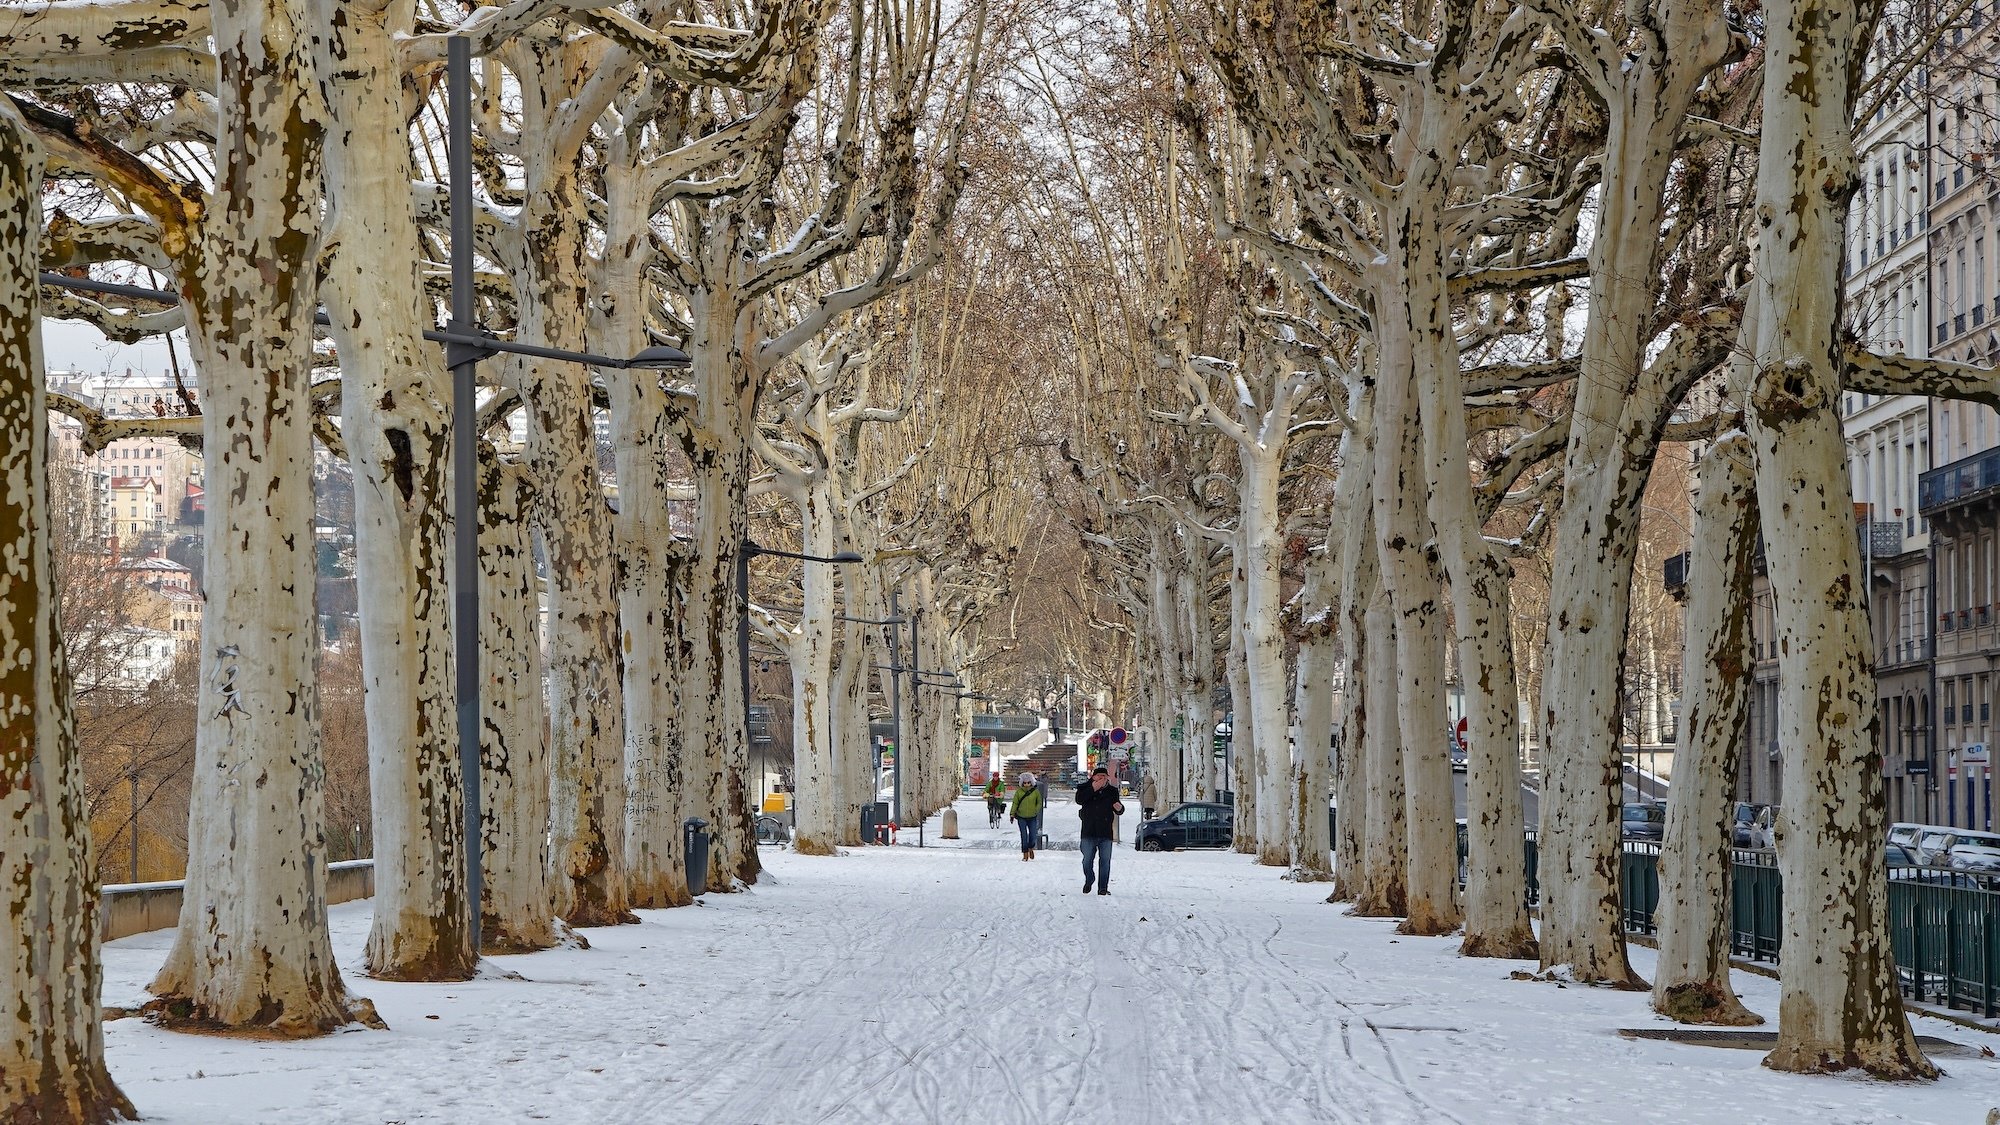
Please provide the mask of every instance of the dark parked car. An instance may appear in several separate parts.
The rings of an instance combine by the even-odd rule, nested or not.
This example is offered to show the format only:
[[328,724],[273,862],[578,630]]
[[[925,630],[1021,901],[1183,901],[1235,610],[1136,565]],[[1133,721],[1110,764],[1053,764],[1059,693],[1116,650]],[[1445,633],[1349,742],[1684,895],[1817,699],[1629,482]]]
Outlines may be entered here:
[[1142,823],[1135,834],[1134,846],[1140,850],[1156,852],[1184,848],[1229,847],[1233,834],[1233,807],[1218,803],[1191,803],[1182,805],[1158,818]]
[[1733,846],[1741,848],[1753,848],[1758,846],[1759,839],[1758,824],[1759,814],[1765,806],[1744,802],[1735,803],[1731,828],[1731,841]]
[[1621,837],[1628,841],[1662,841],[1664,832],[1665,806],[1657,803],[1629,803],[1622,806]]
[[1886,865],[1893,868],[1905,868],[1919,866],[1913,854],[1901,844],[1891,843],[1886,846]]

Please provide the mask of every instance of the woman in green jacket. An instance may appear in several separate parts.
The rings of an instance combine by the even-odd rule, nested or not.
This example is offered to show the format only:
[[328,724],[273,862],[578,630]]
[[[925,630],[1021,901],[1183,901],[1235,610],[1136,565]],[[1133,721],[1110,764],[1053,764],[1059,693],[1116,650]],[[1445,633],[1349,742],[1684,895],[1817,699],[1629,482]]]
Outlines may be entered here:
[[1012,801],[1011,816],[1019,829],[1023,861],[1033,860],[1036,843],[1039,839],[1046,794],[1033,772],[1023,772],[1017,780],[1018,785]]

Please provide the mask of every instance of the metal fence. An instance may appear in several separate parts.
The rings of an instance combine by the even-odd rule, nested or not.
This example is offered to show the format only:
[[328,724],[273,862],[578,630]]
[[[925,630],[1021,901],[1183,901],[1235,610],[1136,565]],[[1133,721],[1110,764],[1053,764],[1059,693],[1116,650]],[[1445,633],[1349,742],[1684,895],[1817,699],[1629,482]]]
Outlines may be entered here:
[[[2000,877],[1944,868],[1901,866],[1887,869],[1889,934],[1902,992],[1913,1000],[1973,1011],[1986,1018],[2000,1017]],[[1732,955],[1753,961],[1777,963],[1783,935],[1782,885],[1773,850],[1732,849],[1730,926]],[[1619,877],[1620,911],[1627,932],[1651,935],[1656,932],[1655,916],[1660,896],[1658,861],[1661,844],[1629,841],[1623,845]],[[1524,835],[1530,904],[1539,898],[1537,836],[1531,830]],[[1459,876],[1462,885],[1466,872],[1466,832],[1459,826]]]

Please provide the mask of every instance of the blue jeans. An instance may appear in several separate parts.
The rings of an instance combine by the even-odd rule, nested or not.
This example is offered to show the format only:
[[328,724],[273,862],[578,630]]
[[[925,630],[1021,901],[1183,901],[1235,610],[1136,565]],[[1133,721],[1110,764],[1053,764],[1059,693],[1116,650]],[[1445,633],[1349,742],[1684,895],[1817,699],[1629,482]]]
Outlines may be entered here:
[[1025,852],[1037,848],[1037,844],[1042,817],[1038,815],[1034,817],[1020,817],[1015,820],[1020,834],[1021,850]]
[[[1115,841],[1109,838],[1083,837],[1080,842],[1084,877],[1087,883],[1094,882],[1099,889],[1108,888],[1111,859]],[[1092,869],[1093,857],[1096,861],[1096,870],[1094,878]]]

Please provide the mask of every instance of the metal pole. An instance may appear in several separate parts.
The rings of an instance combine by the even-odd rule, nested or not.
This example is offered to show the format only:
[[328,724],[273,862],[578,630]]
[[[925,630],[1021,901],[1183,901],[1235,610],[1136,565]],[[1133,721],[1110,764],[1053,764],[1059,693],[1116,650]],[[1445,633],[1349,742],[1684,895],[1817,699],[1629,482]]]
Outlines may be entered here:
[[[739,604],[737,628],[737,640],[744,711],[746,740],[754,738],[750,728],[751,706],[751,682],[749,668],[748,584],[750,551],[747,544],[739,543],[736,562],[736,581]],[[760,747],[758,761],[759,783],[759,815],[763,808],[764,763]]]
[[[921,662],[919,647],[918,622],[920,607],[913,606],[908,617],[911,633],[911,643],[908,668],[911,685],[909,702],[911,717],[909,736],[912,746],[910,751],[912,767],[916,767],[915,756],[915,745],[921,738],[920,716]],[[925,810],[920,808],[918,813],[919,847],[923,847],[923,829]],[[902,760],[901,751],[899,746],[899,774]]]
[[[892,734],[895,746],[894,756],[893,823],[900,825],[903,815],[903,770],[905,750],[901,728],[900,674],[897,670],[903,663],[900,654],[899,631],[893,624],[889,629],[891,656],[889,673]],[[900,614],[897,591],[891,589],[890,594],[890,618],[897,618]]]
[[[474,960],[480,951],[483,891],[483,845],[481,795],[478,546],[479,531],[476,373],[479,351],[456,343],[446,349],[453,376],[453,490],[454,652],[457,698],[457,721],[464,814],[464,839],[468,927]],[[471,96],[471,42],[460,35],[448,39],[448,153],[450,181],[451,328],[455,333],[475,331],[475,311],[470,102]]]

